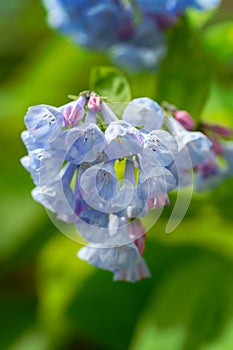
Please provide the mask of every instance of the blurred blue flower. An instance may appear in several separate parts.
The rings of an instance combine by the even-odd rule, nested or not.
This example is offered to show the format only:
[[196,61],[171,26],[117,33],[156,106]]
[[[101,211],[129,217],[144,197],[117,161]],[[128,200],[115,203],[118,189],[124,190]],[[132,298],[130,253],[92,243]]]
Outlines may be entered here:
[[140,7],[147,11],[149,11],[153,13],[162,14],[167,14],[178,15],[187,8],[192,7],[200,10],[204,10],[213,8],[219,5],[220,1],[221,0],[152,0],[154,1],[148,0],[137,0],[138,3]]
[[70,35],[76,43],[89,49],[107,52],[113,62],[128,71],[135,72],[141,70],[155,70],[166,53],[167,49],[167,45],[164,30],[174,24],[178,17],[189,7],[193,7],[200,10],[208,9],[218,5],[219,0],[190,0],[186,1],[180,0],[154,0],[156,1],[146,0],[127,1],[119,0],[98,0],[100,1],[88,0],[84,1],[76,0],[70,1],[66,0],[42,0],[48,11],[48,21],[51,26],[60,30],[66,34]]

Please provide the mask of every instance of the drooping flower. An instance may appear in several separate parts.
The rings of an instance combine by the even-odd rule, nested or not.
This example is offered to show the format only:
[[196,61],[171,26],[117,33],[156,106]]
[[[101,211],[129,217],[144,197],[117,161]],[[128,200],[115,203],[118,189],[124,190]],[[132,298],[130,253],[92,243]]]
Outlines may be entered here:
[[[126,225],[124,230],[129,239],[132,239],[134,243],[130,243],[126,245],[117,245],[119,234],[114,240],[114,246],[105,248],[97,248],[89,246],[84,247],[78,252],[78,256],[80,259],[88,261],[91,264],[97,267],[113,272],[114,276],[114,280],[124,280],[134,282],[140,279],[150,277],[150,273],[141,255],[144,249],[144,245],[140,240],[145,240],[145,230],[144,232],[143,227],[140,223],[136,222],[135,223]],[[118,223],[122,226],[126,224],[125,220],[121,221],[118,220]],[[109,241],[113,241],[111,237]]]
[[181,170],[187,171],[200,164],[206,159],[210,152],[212,143],[204,134],[198,131],[189,131],[184,128],[179,122],[172,117],[166,117],[166,125],[168,129],[176,139],[178,146],[178,151],[174,158],[174,162],[173,163],[178,172]]

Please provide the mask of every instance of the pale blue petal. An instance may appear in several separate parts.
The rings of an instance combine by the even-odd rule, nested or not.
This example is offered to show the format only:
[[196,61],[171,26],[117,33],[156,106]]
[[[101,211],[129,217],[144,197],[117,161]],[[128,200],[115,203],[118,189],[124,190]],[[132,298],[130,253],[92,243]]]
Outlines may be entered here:
[[135,282],[144,278],[148,278],[151,277],[150,271],[149,270],[143,258],[141,256],[137,264],[133,264],[129,267],[125,269],[119,269],[114,272],[114,276],[113,279],[114,281],[118,280],[122,280],[130,282]]
[[201,163],[203,163],[206,158],[210,153],[212,144],[210,140],[206,136],[200,132],[196,131],[188,131],[182,127],[180,123],[173,118],[169,116],[166,120],[167,122],[167,126],[176,139],[178,144],[178,152],[175,156],[174,160],[177,167],[181,169],[189,169],[196,166]]
[[176,180],[169,170],[165,168],[159,167],[154,167],[150,172],[146,174],[147,173],[140,172],[139,179],[139,191],[140,197],[148,199],[155,197],[164,196],[170,191],[175,188],[177,183]]
[[67,155],[67,159],[76,164],[80,164],[84,162],[94,162],[98,157],[100,153],[104,150],[105,146],[105,139],[104,135],[100,129],[94,124],[91,124],[87,126],[73,128],[67,132],[66,140],[65,140]]
[[154,130],[145,136],[143,143],[144,148],[142,155],[142,169],[146,172],[146,166],[145,161],[155,166],[161,165],[162,166],[167,166],[172,163],[176,154],[178,150],[178,145],[175,138],[169,133],[163,130]]
[[125,269],[134,265],[140,261],[140,255],[135,245],[133,243],[128,245],[120,247],[110,248],[98,248],[87,246],[81,249],[78,253],[78,257],[83,260],[87,261],[91,264],[95,266],[106,270],[115,271],[118,269]]
[[115,114],[108,104],[103,101],[101,103],[101,111],[100,111],[103,117],[105,122],[107,123],[105,124],[109,124],[118,120],[117,116]]
[[139,131],[130,124],[124,121],[113,122],[109,125],[105,132],[105,136],[107,143],[105,150],[106,153],[110,159],[115,159],[122,158],[133,155],[138,154],[142,149],[142,136]]
[[75,224],[76,227],[81,234],[89,243],[102,245],[109,237],[109,231],[108,227],[109,223],[109,215],[105,213],[89,208],[87,209],[82,211],[77,217]]
[[117,212],[121,210],[127,206],[130,202],[132,198],[133,194],[133,186],[129,181],[125,180],[120,184],[116,177],[114,170],[113,164],[115,164],[111,162],[107,162],[109,163],[99,164],[91,167],[86,170],[83,174],[80,179],[80,188],[84,199],[88,205],[97,210],[108,213],[112,213]]
[[133,125],[142,127],[142,130],[149,132],[155,129],[160,129],[164,121],[163,112],[160,106],[155,102],[149,98],[144,97],[142,98],[138,98],[133,100],[128,104],[123,113],[122,119]]
[[63,123],[63,116],[59,109],[55,107],[46,105],[40,105],[34,106],[29,108],[27,113],[25,117],[25,124],[29,131],[31,136],[34,137],[37,142],[42,143],[47,143],[52,141],[58,136],[62,129]]

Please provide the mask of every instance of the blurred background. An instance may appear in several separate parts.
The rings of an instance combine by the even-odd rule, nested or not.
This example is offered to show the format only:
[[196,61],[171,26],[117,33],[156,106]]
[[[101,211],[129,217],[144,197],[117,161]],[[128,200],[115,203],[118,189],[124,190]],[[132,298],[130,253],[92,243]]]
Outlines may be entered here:
[[[43,207],[33,201],[30,194],[33,184],[28,173],[21,167],[19,159],[27,153],[19,136],[24,127],[23,118],[29,106],[42,103],[58,106],[68,102],[67,95],[77,93],[88,88],[90,72],[94,66],[111,64],[104,55],[86,51],[76,46],[67,38],[50,29],[46,23],[46,13],[39,0],[0,1],[0,155],[1,159],[0,188],[0,350],[73,350],[197,350],[232,350],[233,346],[233,178],[227,180],[215,189],[201,194],[194,193],[187,215],[178,228],[169,235],[164,232],[171,209],[166,207],[161,218],[148,234],[145,256],[152,274],[152,278],[132,284],[125,282],[113,282],[111,273],[99,270],[76,258],[76,253],[80,246],[60,233],[50,221]],[[196,119],[217,122],[233,127],[233,7],[232,1],[223,1],[219,9],[207,14],[191,11],[167,32],[169,47],[168,53],[156,74],[142,73],[135,75],[126,75],[130,83],[133,97],[148,96],[159,102],[166,99],[181,109],[187,109]]]

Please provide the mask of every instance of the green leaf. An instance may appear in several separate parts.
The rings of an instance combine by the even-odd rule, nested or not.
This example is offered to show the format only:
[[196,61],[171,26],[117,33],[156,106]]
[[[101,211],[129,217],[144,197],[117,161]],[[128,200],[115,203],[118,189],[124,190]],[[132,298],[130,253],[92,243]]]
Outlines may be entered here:
[[[221,335],[225,328],[227,328],[233,317],[233,304],[231,295],[233,291],[232,275],[232,264],[214,254],[208,253],[208,251],[200,250],[191,260],[189,257],[181,263],[174,262],[173,266],[170,266],[170,271],[167,269],[164,277],[155,288],[140,319],[139,319],[130,350],[148,349],[159,350],[195,350],[204,349],[207,345],[215,342]],[[223,346],[217,349],[225,349]]]
[[226,86],[221,86],[220,84],[214,83],[211,87],[211,91],[205,107],[202,114],[202,119],[214,123],[225,125],[229,127],[233,127],[233,101],[232,97],[233,93],[233,86],[227,88]]
[[171,197],[171,206],[164,209],[163,213],[152,229],[148,232],[148,236],[152,239],[159,240],[169,245],[172,244],[178,245],[183,244],[195,245],[210,248],[232,259],[233,257],[232,213],[232,209],[229,205],[229,201],[232,196],[233,180],[231,179],[226,181],[218,188],[209,192],[203,193],[193,193],[193,197],[187,212],[181,223],[170,234],[166,234],[165,231],[167,223],[172,211],[173,203],[175,199],[174,193]]
[[160,102],[165,100],[175,105],[180,109],[184,109],[190,112],[196,120],[198,117],[205,103],[209,90],[211,75],[210,66],[206,55],[195,32],[191,30],[185,18],[181,18],[177,24],[170,31],[168,41],[169,47],[167,55],[163,61],[157,76],[157,98]]
[[73,336],[76,337],[81,335],[93,340],[97,344],[99,344],[101,349],[115,349],[128,350],[128,346],[135,326],[136,321],[140,314],[147,299],[152,286],[154,282],[153,279],[146,279],[133,284],[126,282],[113,282],[112,277],[112,273],[108,271],[103,271],[95,269],[96,273],[91,276],[73,298],[68,308],[67,317],[72,321]]
[[233,43],[232,39],[233,35],[233,20],[230,21],[222,22],[209,26],[203,30],[203,41],[205,45],[211,59],[211,63],[214,69],[215,74],[221,84],[232,88],[233,68],[233,56],[232,58]]
[[28,329],[22,336],[18,338],[14,344],[8,349],[11,350],[47,350],[52,348],[50,347],[49,346],[49,341],[45,334],[44,334],[38,330],[34,329]]
[[80,246],[65,237],[60,233],[48,241],[39,254],[37,269],[38,273],[39,314],[39,317],[47,332],[59,340],[65,330],[66,321],[64,315],[67,306],[73,297],[82,287],[86,280],[93,272],[93,267],[78,259],[76,254],[80,247]]
[[109,66],[100,66],[92,69],[90,79],[90,88],[101,96],[105,96],[112,102],[126,102],[130,101],[131,97],[130,87],[126,78],[122,72],[116,68]]
[[1,311],[0,316],[0,339],[1,337],[0,348],[3,349],[9,349],[10,345],[30,326],[35,322],[35,318],[36,302],[35,297],[28,293],[22,293],[19,288],[16,288],[14,292],[10,291],[6,292],[0,291],[0,307]]

